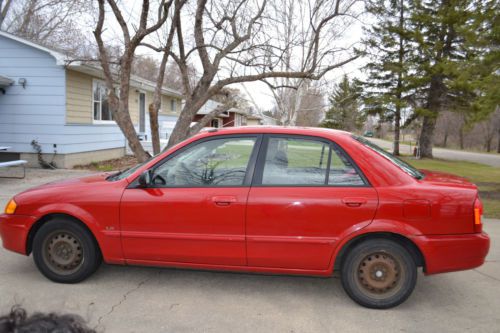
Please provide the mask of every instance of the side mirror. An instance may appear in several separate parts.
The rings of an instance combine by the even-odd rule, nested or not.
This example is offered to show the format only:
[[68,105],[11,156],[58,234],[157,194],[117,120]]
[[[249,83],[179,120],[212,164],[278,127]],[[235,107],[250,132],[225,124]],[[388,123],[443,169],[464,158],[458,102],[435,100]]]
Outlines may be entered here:
[[138,182],[140,186],[141,187],[145,188],[149,186],[151,182],[151,175],[149,170],[145,170],[140,176],[139,175]]

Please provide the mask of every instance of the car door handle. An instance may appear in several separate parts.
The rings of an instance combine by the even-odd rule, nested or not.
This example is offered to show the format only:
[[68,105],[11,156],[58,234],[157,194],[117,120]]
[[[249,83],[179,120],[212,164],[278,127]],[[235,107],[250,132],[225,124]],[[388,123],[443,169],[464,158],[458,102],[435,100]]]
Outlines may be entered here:
[[223,206],[227,206],[231,204],[231,203],[235,203],[237,201],[236,197],[232,196],[215,196],[211,198],[213,199],[212,200],[216,205]]
[[349,207],[358,207],[368,202],[366,198],[354,197],[347,197],[342,199],[342,202]]

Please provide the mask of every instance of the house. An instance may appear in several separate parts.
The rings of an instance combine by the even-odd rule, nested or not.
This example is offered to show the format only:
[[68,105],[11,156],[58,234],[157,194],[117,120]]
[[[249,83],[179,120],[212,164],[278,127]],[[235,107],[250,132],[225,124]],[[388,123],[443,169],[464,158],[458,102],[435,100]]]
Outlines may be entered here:
[[[208,127],[218,128],[227,127],[234,127],[243,126],[247,125],[247,111],[237,108],[232,108],[227,111],[220,114],[212,120]],[[208,100],[203,106],[197,113],[194,119],[194,123],[200,121],[205,115],[209,113],[216,108],[222,104],[213,100]]]
[[247,116],[247,125],[249,126],[253,126],[262,125],[263,123],[263,118],[260,116],[255,114],[251,114]]
[[[7,33],[0,31],[0,145],[10,147],[9,153],[1,153],[0,158],[7,159],[23,159],[28,161],[28,165],[38,166],[37,155],[31,142],[35,141],[42,148],[42,157],[49,162],[53,161],[59,168],[69,168],[76,165],[114,158],[119,158],[125,154],[126,140],[118,126],[113,120],[107,102],[107,90],[104,83],[102,70],[95,66],[76,61],[72,62],[63,54]],[[141,138],[150,141],[148,106],[152,101],[155,83],[133,76],[131,80],[129,107],[131,118]],[[162,105],[159,117],[162,138],[166,138],[176,122],[182,103],[182,93],[165,87],[162,92]]]

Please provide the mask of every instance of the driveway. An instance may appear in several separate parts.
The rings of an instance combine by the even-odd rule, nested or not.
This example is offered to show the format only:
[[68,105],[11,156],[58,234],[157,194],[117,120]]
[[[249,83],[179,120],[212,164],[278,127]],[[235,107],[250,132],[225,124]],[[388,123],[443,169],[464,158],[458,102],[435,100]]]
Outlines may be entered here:
[[[37,272],[31,257],[20,256],[0,248],[0,313],[5,313],[15,304],[20,304],[30,311],[51,311],[77,313],[99,331],[104,332],[395,332],[442,332],[500,332],[500,220],[486,220],[485,227],[492,238],[492,246],[486,264],[475,270],[428,276],[420,273],[416,289],[408,301],[397,308],[383,311],[365,309],[352,302],[344,292],[338,278],[326,278],[273,276],[137,267],[103,266],[90,279],[75,285],[53,284]],[[27,181],[0,179],[0,203],[2,207],[11,195],[30,186],[59,178],[73,177],[87,172],[62,170],[50,171],[29,169]]]
[[[437,158],[452,160],[457,160],[473,162],[488,165],[495,167],[500,167],[500,154],[477,153],[457,150],[438,148],[433,148],[433,156]],[[393,143],[388,141],[374,138],[366,138],[373,142],[381,147],[385,149],[390,149],[392,152]],[[409,145],[400,145],[400,152],[403,154],[413,154],[413,150],[414,146],[410,147]]]

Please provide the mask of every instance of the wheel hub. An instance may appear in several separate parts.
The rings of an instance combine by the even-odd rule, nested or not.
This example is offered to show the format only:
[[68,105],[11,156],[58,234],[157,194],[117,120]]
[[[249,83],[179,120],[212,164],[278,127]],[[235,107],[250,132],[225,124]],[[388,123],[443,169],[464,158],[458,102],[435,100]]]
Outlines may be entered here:
[[387,253],[380,252],[367,255],[360,263],[358,270],[358,279],[361,285],[367,290],[373,293],[379,293],[377,294],[385,293],[395,288],[400,280],[400,269],[395,259]]
[[79,240],[74,236],[66,232],[55,232],[46,239],[45,245],[44,258],[51,268],[54,270],[64,274],[72,274],[80,266],[83,261],[83,254],[82,247]]

